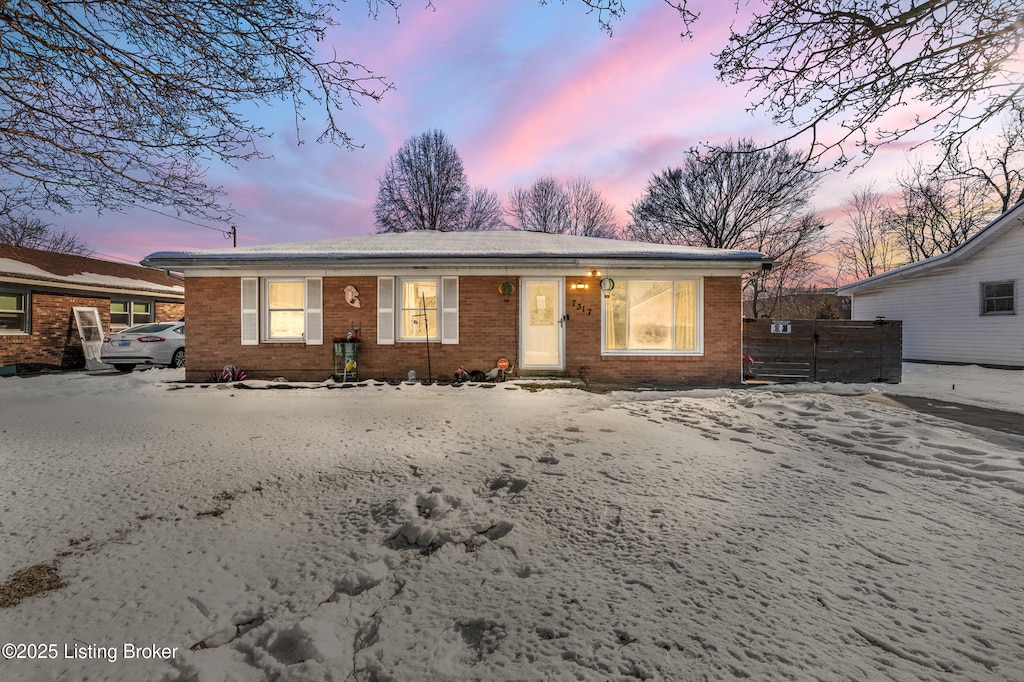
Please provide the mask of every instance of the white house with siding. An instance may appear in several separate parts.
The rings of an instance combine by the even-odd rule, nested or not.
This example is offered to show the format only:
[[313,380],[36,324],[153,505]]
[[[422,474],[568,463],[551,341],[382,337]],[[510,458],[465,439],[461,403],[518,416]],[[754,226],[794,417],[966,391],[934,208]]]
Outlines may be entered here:
[[1024,312],[1021,305],[1021,285],[1024,280],[1024,204],[1022,200],[963,244],[949,252],[841,287],[837,294],[852,296],[852,319],[867,320],[882,317],[903,322],[903,358],[908,361],[972,364],[1024,368]]

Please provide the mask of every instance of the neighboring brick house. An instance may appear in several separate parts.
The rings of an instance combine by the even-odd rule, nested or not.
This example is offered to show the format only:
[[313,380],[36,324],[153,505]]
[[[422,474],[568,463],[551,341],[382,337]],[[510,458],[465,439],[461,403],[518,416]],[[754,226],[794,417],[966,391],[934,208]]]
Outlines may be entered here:
[[420,379],[448,380],[459,367],[488,371],[506,357],[518,375],[576,376],[591,384],[737,384],[741,382],[741,278],[745,271],[761,269],[766,258],[755,252],[660,245],[524,231],[453,232],[417,231],[246,248],[154,253],[143,260],[144,264],[184,272],[189,322],[187,380],[202,382],[229,363],[245,370],[250,377],[321,381],[336,372],[333,342],[353,333],[362,341],[358,353],[358,379],[400,380],[413,370]]
[[182,278],[151,268],[0,244],[0,366],[8,373],[21,369],[35,369],[40,367],[79,368],[84,366],[84,356],[73,313],[73,307],[95,307],[99,311],[104,330],[119,329],[149,321],[180,320],[184,315],[184,286]]

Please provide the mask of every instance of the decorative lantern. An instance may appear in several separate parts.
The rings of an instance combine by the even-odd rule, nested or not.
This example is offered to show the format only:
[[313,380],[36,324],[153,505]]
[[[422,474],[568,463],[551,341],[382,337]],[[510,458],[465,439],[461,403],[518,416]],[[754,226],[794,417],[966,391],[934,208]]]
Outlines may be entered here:
[[500,294],[504,297],[504,301],[507,302],[510,300],[510,296],[514,293],[514,286],[510,281],[505,281],[498,285],[498,290]]
[[601,288],[604,293],[605,298],[610,298],[610,293],[614,288],[615,284],[613,279],[609,278],[605,278],[600,280],[600,284]]

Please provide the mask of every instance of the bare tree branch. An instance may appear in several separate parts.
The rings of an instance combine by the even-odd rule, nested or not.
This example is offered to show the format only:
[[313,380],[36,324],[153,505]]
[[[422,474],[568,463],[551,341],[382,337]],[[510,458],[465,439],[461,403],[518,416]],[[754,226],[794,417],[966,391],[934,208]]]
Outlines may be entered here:
[[0,243],[15,246],[72,255],[88,256],[94,251],[73,232],[63,229],[58,232],[53,226],[33,217],[4,210],[0,215]]
[[648,242],[760,251],[776,262],[771,271],[748,276],[745,283],[748,297],[753,300],[755,317],[767,311],[781,293],[804,284],[818,266],[814,259],[824,250],[824,224],[819,216],[809,209],[809,203],[822,177],[806,166],[806,158],[788,151],[784,144],[768,150],[761,149],[753,140],[746,139],[707,153],[693,149],[687,154],[682,167],[670,168],[653,175],[643,196],[630,207],[631,224],[625,229],[628,238]]
[[987,193],[985,184],[977,178],[947,170],[927,171],[919,162],[912,171],[899,179],[900,197],[898,203],[889,207],[887,218],[889,228],[904,249],[909,262],[915,262],[949,251],[963,243],[986,224],[994,214],[994,206]]
[[[339,128],[335,116],[343,106],[380,98],[392,85],[360,65],[336,57],[321,57],[321,44],[337,7],[321,0],[277,0],[257,3],[246,0],[89,2],[85,0],[50,1],[0,1],[0,172],[7,178],[0,186],[3,197],[34,209],[122,208],[135,203],[164,204],[198,217],[223,220],[231,214],[222,204],[223,192],[207,183],[203,164],[214,160],[230,163],[261,156],[257,141],[269,133],[241,113],[244,104],[277,100],[291,102],[299,119],[310,102],[320,108],[326,124],[318,139],[352,147],[355,143]],[[379,1],[369,0],[372,11]]]
[[[752,108],[769,112],[774,121],[795,131],[786,139],[810,133],[814,158],[836,151],[838,164],[846,163],[857,150],[869,157],[879,145],[900,140],[916,130],[931,128],[929,137],[953,149],[965,136],[1007,111],[1017,111],[1024,87],[1016,61],[1024,30],[1021,0],[889,0],[880,3],[857,0],[765,0],[744,30],[732,33],[728,44],[716,57],[721,80],[748,84],[754,97]],[[921,104],[919,116],[903,123],[896,114],[913,103]]]
[[618,227],[613,208],[586,177],[573,177],[563,183],[552,176],[543,176],[527,188],[516,186],[510,193],[506,211],[513,229],[609,238],[618,237]]
[[480,186],[472,189],[468,206],[465,215],[464,230],[496,230],[504,228],[503,209],[496,193],[488,188]]
[[854,190],[844,210],[847,228],[845,233],[836,244],[837,267],[839,280],[849,276],[856,280],[874,276],[905,263],[907,258],[892,234],[889,221],[890,214],[882,196],[870,187]]

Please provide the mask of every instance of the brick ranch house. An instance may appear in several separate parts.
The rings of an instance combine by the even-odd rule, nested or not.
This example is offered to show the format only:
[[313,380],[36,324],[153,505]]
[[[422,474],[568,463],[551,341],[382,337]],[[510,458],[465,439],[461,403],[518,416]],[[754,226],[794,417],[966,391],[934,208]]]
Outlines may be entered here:
[[152,253],[143,264],[183,272],[189,319],[187,381],[205,381],[229,363],[245,370],[252,379],[322,380],[335,373],[334,342],[351,333],[359,338],[358,379],[402,380],[413,370],[419,379],[448,380],[459,367],[489,371],[504,357],[519,376],[574,376],[594,384],[735,384],[741,382],[741,279],[745,271],[761,269],[766,261],[761,253],[663,245],[522,231],[451,232],[413,231],[260,247]]
[[73,307],[96,307],[105,330],[120,329],[145,322],[181,319],[184,315],[184,279],[151,268],[0,244],[0,367],[6,373],[43,367],[71,369],[84,367],[85,360],[73,312]]

